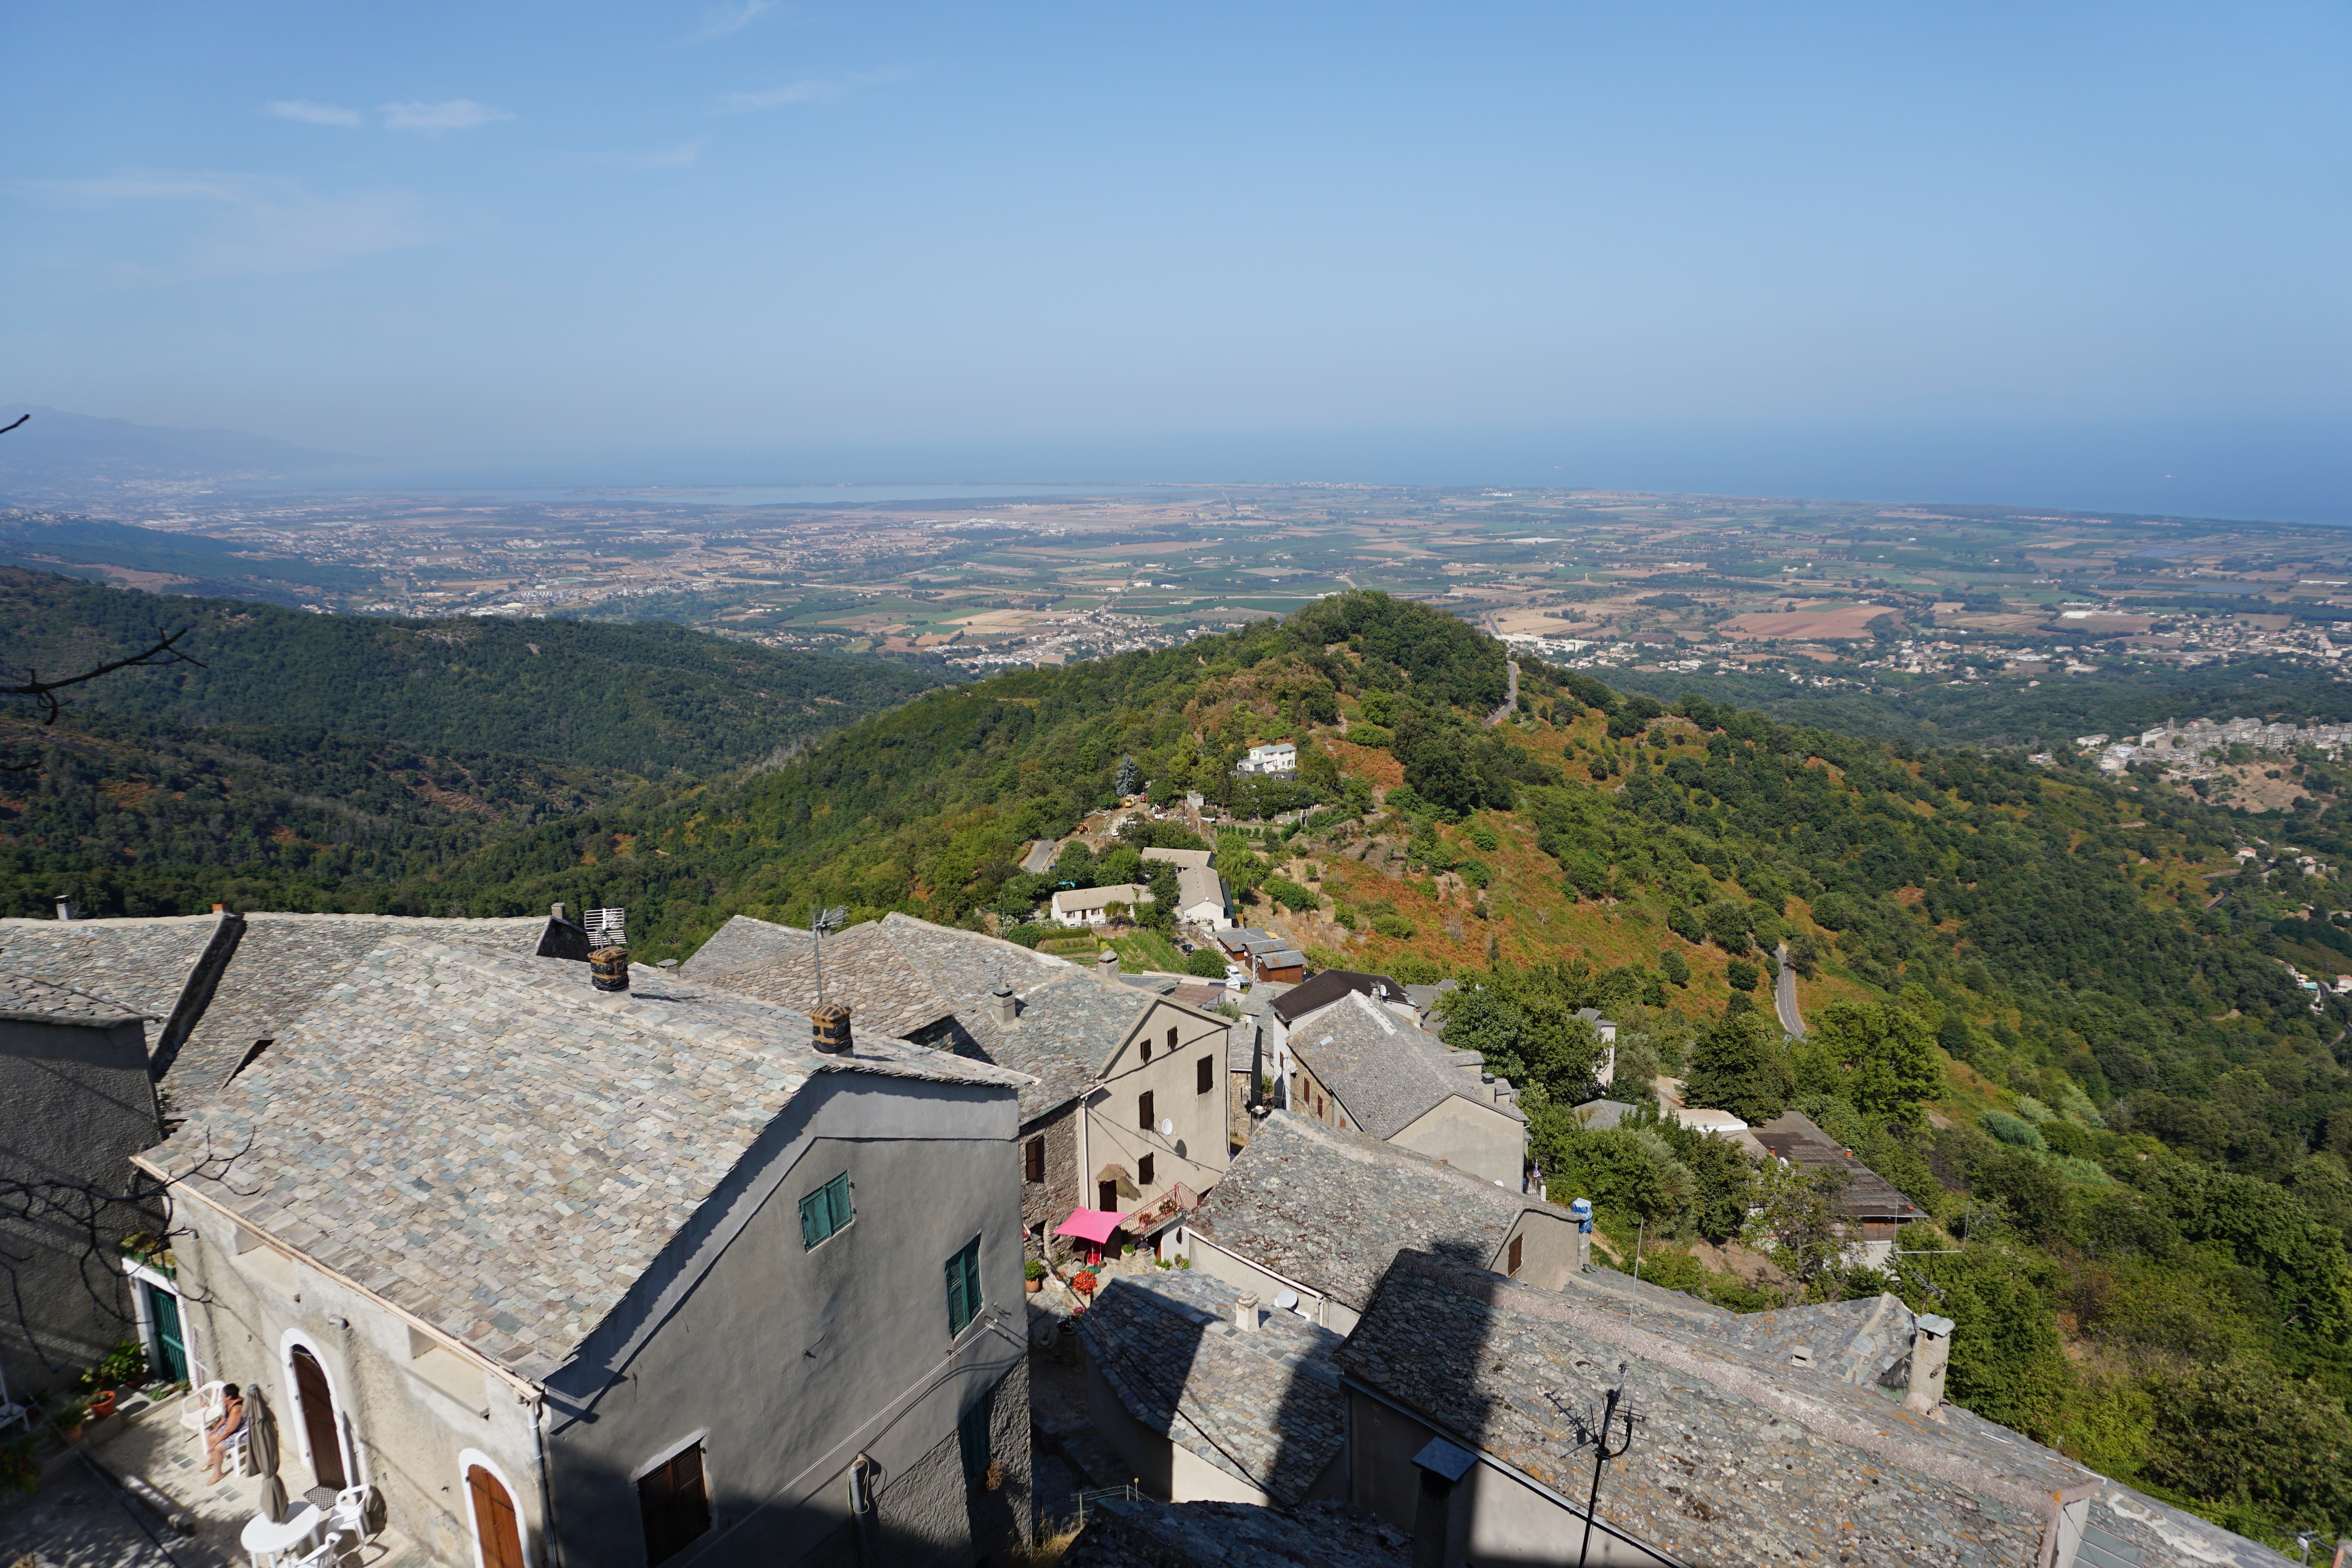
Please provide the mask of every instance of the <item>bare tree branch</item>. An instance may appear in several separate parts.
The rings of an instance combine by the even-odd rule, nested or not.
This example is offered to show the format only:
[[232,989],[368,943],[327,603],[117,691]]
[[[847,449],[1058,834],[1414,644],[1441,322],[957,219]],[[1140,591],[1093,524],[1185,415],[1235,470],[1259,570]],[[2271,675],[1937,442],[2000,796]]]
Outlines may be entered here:
[[14,430],[26,423],[30,417],[29,413],[20,415],[18,419],[6,426],[0,426],[0,434],[5,434]]
[[[155,642],[139,652],[73,674],[44,679],[37,669],[26,669],[25,682],[11,685],[0,685],[0,698],[24,698],[36,704],[39,710],[38,727],[53,727],[67,705],[58,693],[125,668],[163,666],[184,664],[205,669],[205,665],[177,644],[194,629],[191,626],[159,634]],[[37,759],[30,762],[0,764],[0,772],[32,772],[41,767]]]

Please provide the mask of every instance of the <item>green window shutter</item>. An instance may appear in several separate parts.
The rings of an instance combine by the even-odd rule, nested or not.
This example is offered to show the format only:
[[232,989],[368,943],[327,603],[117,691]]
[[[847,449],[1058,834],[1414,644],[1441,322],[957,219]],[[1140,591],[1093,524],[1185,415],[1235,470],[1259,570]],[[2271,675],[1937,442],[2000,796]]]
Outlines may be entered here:
[[853,1211],[848,1176],[845,1172],[799,1201],[804,1249],[813,1249],[845,1227],[851,1219]]
[[958,1437],[966,1486],[978,1485],[985,1476],[991,1460],[991,1409],[993,1395],[992,1389],[958,1418]]
[[852,1218],[853,1209],[849,1179],[845,1173],[827,1185],[824,1190],[828,1199],[830,1209],[830,1229],[836,1231],[846,1226]]
[[828,1231],[824,1223],[824,1194],[822,1189],[803,1198],[799,1203],[804,1249],[813,1249],[826,1238]]
[[948,1299],[951,1335],[961,1333],[977,1315],[982,1303],[978,1267],[979,1239],[975,1239],[948,1260],[946,1268]]

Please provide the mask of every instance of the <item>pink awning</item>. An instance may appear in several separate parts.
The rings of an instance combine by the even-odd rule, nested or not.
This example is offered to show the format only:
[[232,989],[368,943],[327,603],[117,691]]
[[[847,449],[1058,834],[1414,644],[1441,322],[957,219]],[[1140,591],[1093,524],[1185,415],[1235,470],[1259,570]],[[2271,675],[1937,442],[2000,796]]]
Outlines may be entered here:
[[1079,1207],[1056,1229],[1055,1234],[1075,1236],[1099,1245],[1107,1241],[1121,1224],[1125,1217],[1117,1212]]

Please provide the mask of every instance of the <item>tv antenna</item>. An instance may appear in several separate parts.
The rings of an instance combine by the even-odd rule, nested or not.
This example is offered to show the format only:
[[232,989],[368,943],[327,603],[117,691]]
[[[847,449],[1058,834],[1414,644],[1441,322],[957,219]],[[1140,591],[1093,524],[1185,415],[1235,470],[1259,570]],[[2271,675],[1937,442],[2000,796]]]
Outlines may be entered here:
[[1583,1568],[1588,1560],[1591,1531],[1604,1463],[1627,1452],[1632,1446],[1633,1417],[1629,1406],[1624,1408],[1623,1437],[1613,1448],[1610,1445],[1610,1431],[1618,1416],[1630,1379],[1628,1363],[1620,1363],[1620,1385],[1608,1391],[1605,1405],[1594,1440],[1594,1469],[1578,1568]]
[[847,912],[845,906],[819,907],[812,915],[812,930],[817,1004],[823,1005],[824,990],[822,968],[822,936],[828,931],[837,931],[845,922]]
[[583,925],[593,946],[626,946],[625,908],[590,909],[583,914]]

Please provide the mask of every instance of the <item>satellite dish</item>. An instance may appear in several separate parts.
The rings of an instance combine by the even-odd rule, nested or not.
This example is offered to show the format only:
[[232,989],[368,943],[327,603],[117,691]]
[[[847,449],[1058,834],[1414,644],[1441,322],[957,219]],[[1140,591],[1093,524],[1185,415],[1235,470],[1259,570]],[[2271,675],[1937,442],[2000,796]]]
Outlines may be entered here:
[[1159,1130],[1163,1136],[1171,1136],[1175,1131],[1172,1120],[1163,1118],[1160,1124]]
[[1294,1311],[1298,1307],[1299,1298],[1296,1291],[1286,1288],[1278,1291],[1274,1298],[1274,1304],[1280,1310]]

